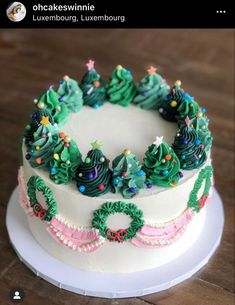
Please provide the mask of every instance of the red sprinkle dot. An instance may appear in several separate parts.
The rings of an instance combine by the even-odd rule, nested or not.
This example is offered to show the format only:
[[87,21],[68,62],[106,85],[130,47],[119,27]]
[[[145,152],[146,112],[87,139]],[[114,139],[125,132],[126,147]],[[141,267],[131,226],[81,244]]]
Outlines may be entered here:
[[95,81],[93,84],[94,87],[99,87],[100,86],[100,82],[99,81]]
[[36,158],[35,161],[37,164],[41,164],[42,163],[42,159],[40,158]]
[[70,145],[70,143],[66,142],[65,142],[64,146],[67,147],[71,146]]
[[41,137],[42,138],[46,138],[46,134],[42,134]]
[[64,138],[65,137],[65,133],[64,132],[60,132],[59,135],[60,138]]
[[106,187],[102,184],[100,184],[98,187],[99,190],[102,190]]
[[171,155],[169,154],[168,153],[165,157],[166,160],[170,160],[171,159]]
[[124,171],[122,174],[123,177],[126,177],[127,175],[126,171],[125,173]]

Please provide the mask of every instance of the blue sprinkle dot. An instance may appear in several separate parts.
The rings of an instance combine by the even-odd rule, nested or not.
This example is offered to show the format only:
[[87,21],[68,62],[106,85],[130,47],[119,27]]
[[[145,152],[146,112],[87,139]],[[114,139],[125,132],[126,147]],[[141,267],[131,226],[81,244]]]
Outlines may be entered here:
[[167,102],[168,100],[168,96],[165,96],[163,99],[164,102]]
[[179,175],[181,179],[183,176],[183,174],[180,170]]
[[89,173],[88,175],[88,179],[90,179],[90,180],[94,178],[94,177],[93,173]]
[[126,74],[129,75],[131,75],[131,71],[130,70],[126,70]]
[[188,144],[188,140],[187,139],[183,139],[183,144],[187,145]]
[[195,145],[200,145],[201,141],[198,139],[195,140]]
[[162,175],[165,176],[168,174],[168,170],[166,169],[162,171]]
[[98,109],[100,106],[98,102],[97,102],[92,106],[94,109]]
[[190,96],[189,93],[185,92],[183,94],[183,98],[186,100],[188,100],[186,101],[190,103],[194,101],[194,97]]
[[59,102],[63,102],[64,101],[63,97],[61,97],[57,100],[59,100]]
[[144,172],[141,170],[140,169],[137,173],[137,176],[143,176]]
[[59,80],[59,84],[63,84],[63,80]]
[[120,182],[120,178],[117,177],[113,179],[113,184],[116,185]]
[[37,113],[34,112],[32,115],[32,118],[36,119],[37,117]]
[[53,167],[50,169],[50,173],[53,174],[57,173],[57,169],[54,167]]
[[30,154],[26,154],[25,157],[28,161],[31,157],[31,155]]
[[80,185],[79,188],[79,190],[81,193],[85,191],[85,186],[84,185]]
[[201,111],[202,113],[206,113],[206,108],[202,108]]
[[130,189],[129,187],[129,191],[133,193],[136,193],[136,188],[135,187],[131,187]]
[[152,188],[153,185],[151,183],[147,183],[146,185],[148,189]]

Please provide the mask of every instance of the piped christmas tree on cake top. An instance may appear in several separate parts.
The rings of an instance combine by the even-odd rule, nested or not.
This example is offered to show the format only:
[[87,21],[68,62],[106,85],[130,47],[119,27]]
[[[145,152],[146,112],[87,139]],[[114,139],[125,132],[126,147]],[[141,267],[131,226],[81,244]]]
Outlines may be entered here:
[[50,113],[54,120],[57,124],[62,125],[67,121],[69,113],[69,111],[66,105],[63,101],[63,100],[60,96],[53,88],[53,86],[50,86],[50,88],[40,96],[38,100],[35,100],[37,109],[46,109]]
[[184,91],[181,86],[181,82],[182,81],[178,80],[175,83],[175,84],[171,89],[168,95],[164,97],[160,106],[159,111],[159,112],[164,119],[168,121],[174,122],[178,121],[176,117],[178,113],[178,109],[182,102],[183,102],[184,96]]
[[79,86],[78,85],[77,81],[73,79],[68,76],[64,76],[63,78],[64,79],[59,81],[59,87],[57,91],[59,95],[59,100],[60,102],[65,104],[70,112],[78,112],[81,108],[83,104],[83,93]]
[[58,141],[58,128],[56,123],[53,125],[51,124],[48,116],[43,115],[41,119],[40,124],[37,129],[33,134],[33,139],[28,146],[28,148],[27,153],[25,157],[30,163],[32,167],[49,167],[49,165],[54,147],[57,145]]
[[78,167],[76,175],[77,185],[79,191],[83,194],[88,196],[93,197],[99,196],[105,194],[110,191],[112,191],[111,178],[112,180],[112,172],[109,168],[109,161],[104,155],[101,150],[101,144],[97,141],[96,141],[90,145],[92,145],[92,149],[88,153],[84,161]]
[[87,63],[88,72],[87,70],[86,74],[83,77],[81,81],[80,87],[83,92],[83,95],[84,105],[88,105],[96,109],[100,106],[104,104],[107,100],[105,85],[103,80],[94,67],[95,61],[91,60]]
[[163,141],[163,137],[156,137],[155,141],[148,149],[145,154],[143,162],[143,170],[145,171],[148,182],[156,186],[163,187],[175,187],[181,177],[183,177],[183,173],[180,170],[180,163],[178,158],[171,147],[167,143]]
[[160,106],[164,97],[168,94],[170,88],[165,79],[162,78],[160,74],[156,73],[157,69],[151,66],[147,71],[148,73],[140,82],[137,87],[138,94],[134,99],[133,103],[140,107],[140,108],[147,109],[158,109]]
[[54,125],[54,120],[50,113],[50,112],[45,109],[37,109],[30,115],[31,120],[30,124],[26,125],[25,128],[24,137],[26,146],[29,147],[33,143],[34,139],[34,134],[37,130],[38,128],[41,124],[40,122],[41,122],[43,116],[48,118],[51,125]]
[[[128,199],[133,197],[139,193],[140,189],[145,188],[145,183],[146,177],[144,172],[141,168],[141,166],[135,155],[131,153],[130,149],[125,149],[122,154],[118,156],[114,159],[112,163],[113,173],[113,179],[112,181],[116,191],[122,193],[123,197]],[[151,187],[150,183],[147,187]]]
[[205,108],[201,108],[201,110],[197,116],[191,120],[191,127],[194,128],[197,133],[199,139],[204,147],[206,152],[211,148],[213,140],[213,138],[210,131],[208,127],[209,125],[209,120],[205,114],[206,113],[206,109]]
[[194,118],[199,115],[200,111],[200,109],[199,104],[193,99],[195,98],[191,96],[186,92],[184,92],[183,95],[183,100],[177,110],[177,117],[178,125],[184,124],[186,117],[189,117],[190,120]]
[[185,122],[185,124],[182,124],[179,131],[177,133],[173,144],[172,147],[174,150],[180,161],[181,167],[182,168],[186,170],[190,170],[195,169],[201,166],[206,160],[207,156],[204,148],[205,148],[198,136],[197,132],[194,128],[190,127],[190,121],[189,117],[186,117]]
[[67,184],[70,180],[75,179],[76,173],[77,168],[82,161],[81,154],[78,148],[76,143],[68,136],[66,136],[64,132],[60,132],[59,135],[60,140],[54,148],[52,153],[52,157],[50,163],[50,178],[57,184]]
[[109,101],[114,104],[118,104],[123,106],[126,107],[132,102],[137,94],[137,90],[132,76],[131,71],[124,68],[120,65],[119,64],[113,72],[110,80],[107,84],[106,86],[107,90],[107,94],[109,98]]

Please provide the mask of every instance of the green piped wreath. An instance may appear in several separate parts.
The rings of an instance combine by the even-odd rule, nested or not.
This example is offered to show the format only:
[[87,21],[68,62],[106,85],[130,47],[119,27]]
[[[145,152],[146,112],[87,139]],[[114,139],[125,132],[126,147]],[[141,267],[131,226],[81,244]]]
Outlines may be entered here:
[[[125,203],[121,201],[116,202],[106,202],[102,205],[100,209],[97,209],[93,214],[92,226],[97,229],[98,229],[100,234],[107,239],[111,241],[115,241],[119,242],[126,241],[134,237],[139,229],[144,225],[143,216],[143,212],[139,209],[138,209],[136,205],[132,203]],[[126,229],[121,229],[117,231],[112,230],[107,227],[106,223],[107,219],[110,215],[117,213],[123,213],[129,216],[132,220],[129,227]]]
[[[200,210],[200,208],[199,201],[203,199],[203,195],[204,197],[209,195],[209,191],[211,186],[211,178],[213,170],[213,167],[211,166],[207,166],[201,170],[196,181],[195,182],[193,189],[190,194],[188,203],[188,207],[190,207],[194,209],[194,211],[199,212]],[[200,197],[202,198],[198,198],[198,193],[201,187],[204,180],[205,180],[205,183],[202,196]]]
[[[49,187],[45,185],[45,183],[43,179],[38,176],[31,176],[29,180],[28,179],[27,187],[28,187],[27,191],[30,203],[30,204],[34,211],[34,214],[42,220],[49,221],[57,214],[57,206],[53,193]],[[47,210],[44,209],[38,201],[37,199],[36,192],[37,190],[43,194],[45,198],[47,207]]]

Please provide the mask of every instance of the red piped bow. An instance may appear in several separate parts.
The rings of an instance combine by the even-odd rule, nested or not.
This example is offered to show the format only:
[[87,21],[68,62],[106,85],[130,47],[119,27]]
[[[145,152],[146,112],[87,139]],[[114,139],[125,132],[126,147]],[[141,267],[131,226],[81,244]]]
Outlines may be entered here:
[[38,203],[34,205],[33,208],[33,209],[35,216],[41,219],[46,215],[46,211],[42,206],[42,205]]
[[208,195],[206,194],[202,196],[198,201],[198,206],[201,210],[202,206],[203,208],[205,204],[208,197]]
[[123,241],[124,243],[124,238],[127,234],[127,231],[124,229],[120,229],[117,231],[109,229],[109,230],[106,231],[106,233],[107,237],[111,240],[109,241],[114,241],[116,240],[122,243]]

